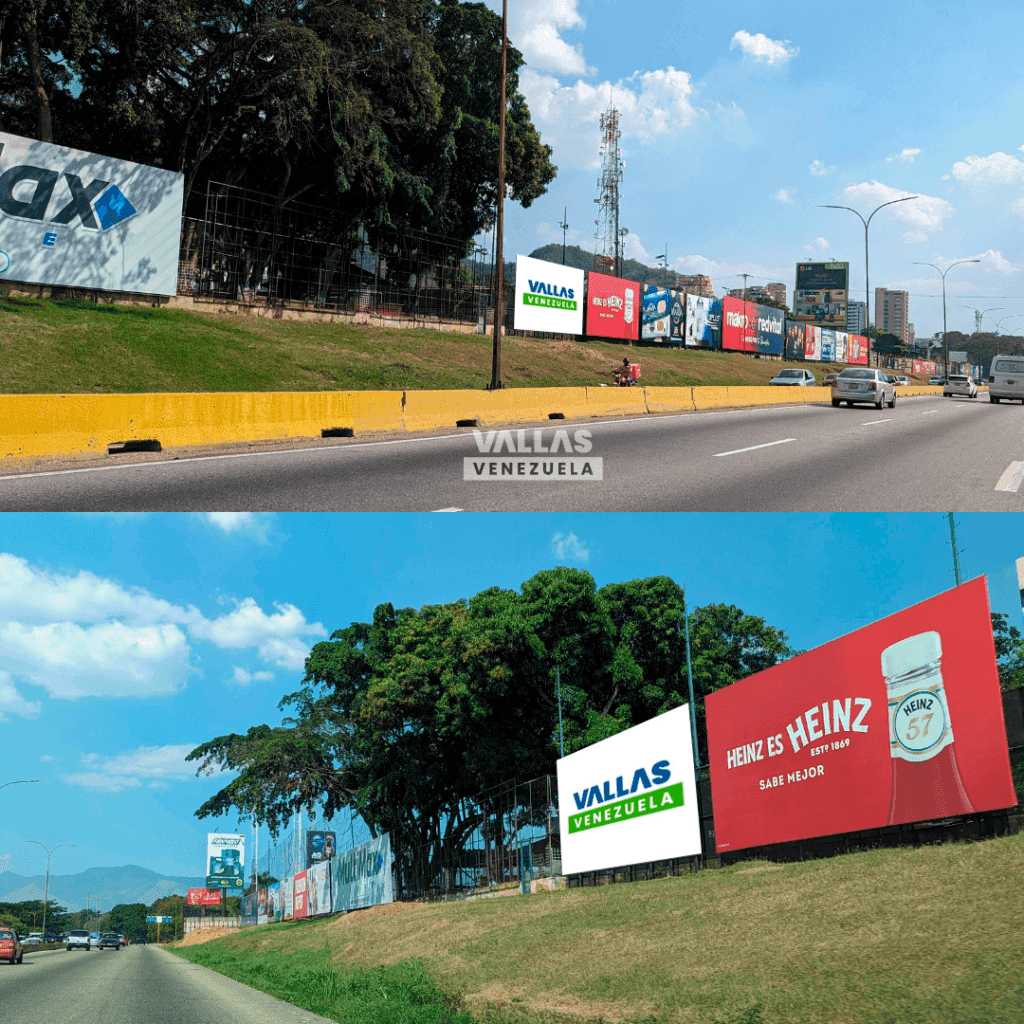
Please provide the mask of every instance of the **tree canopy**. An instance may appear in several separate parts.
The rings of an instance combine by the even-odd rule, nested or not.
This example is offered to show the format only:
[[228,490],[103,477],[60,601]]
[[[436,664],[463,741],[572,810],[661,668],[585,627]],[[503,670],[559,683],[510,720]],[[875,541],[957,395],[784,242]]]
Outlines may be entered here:
[[[493,222],[496,199],[501,20],[483,4],[441,0],[127,0],[93,5],[76,0],[13,0],[0,22],[0,130],[183,172],[187,198],[211,180],[271,193],[282,204],[298,199],[340,211],[353,222],[421,230],[468,241]],[[543,194],[556,172],[517,86],[522,54],[510,44],[508,56],[506,179],[509,195],[526,206]]]
[[[458,845],[483,821],[466,803],[504,782],[529,780],[553,771],[559,748],[557,686],[561,684],[565,751],[570,753],[688,701],[683,590],[666,576],[597,587],[589,572],[560,568],[537,573],[517,591],[492,588],[455,603],[397,610],[389,603],[378,605],[371,622],[353,622],[314,646],[306,662],[303,687],[281,700],[290,713],[279,726],[260,725],[203,743],[188,755],[202,773],[218,766],[238,774],[196,812],[199,818],[237,812],[265,823],[275,835],[297,810],[319,806],[327,819],[346,809],[359,814],[374,835],[389,831],[396,851]],[[693,611],[691,625],[699,745],[705,750],[702,697],[792,654],[784,632],[732,606],[712,605]]]

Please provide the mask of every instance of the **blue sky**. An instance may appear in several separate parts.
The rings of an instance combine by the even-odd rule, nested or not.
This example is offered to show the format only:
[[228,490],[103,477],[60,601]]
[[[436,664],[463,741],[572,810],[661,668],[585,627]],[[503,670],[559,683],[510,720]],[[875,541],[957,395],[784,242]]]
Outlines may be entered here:
[[879,286],[910,291],[910,318],[920,339],[943,329],[940,273],[913,263],[936,263],[942,270],[956,260],[980,258],[982,263],[954,268],[946,278],[948,329],[973,331],[975,309],[990,310],[983,329],[999,326],[1002,333],[1024,331],[1024,72],[1020,60],[1020,7],[1014,0],[981,0],[969,10],[936,0],[850,5],[744,2],[716,5],[654,0],[625,5],[607,0],[508,0],[510,40],[527,58],[520,85],[559,172],[548,193],[527,210],[507,205],[505,251],[512,256],[563,238],[559,225],[566,209],[569,242],[592,247],[599,168],[599,117],[612,95],[620,114],[624,171],[620,222],[629,229],[626,254],[653,266],[667,245],[669,264],[680,273],[709,273],[717,294],[742,285],[741,272],[750,274],[749,284],[784,281],[791,301],[796,262],[814,259],[850,261],[852,297],[864,298],[864,231],[854,213],[818,208],[818,204],[850,205],[867,217],[877,205],[907,194],[922,197],[881,211],[870,223],[871,290]]
[[[161,873],[201,875],[207,831],[236,831],[237,818],[200,821],[193,813],[228,777],[199,778],[183,758],[194,746],[216,736],[279,720],[278,700],[298,687],[309,646],[354,620],[369,620],[377,603],[413,606],[457,600],[492,585],[517,588],[536,572],[561,564],[586,568],[600,584],[665,573],[686,584],[691,605],[730,602],[786,630],[796,648],[809,649],[953,585],[948,527],[945,515],[868,516],[758,515],[279,515],[211,513],[205,514],[76,515],[6,514],[0,549],[0,782],[37,777],[40,783],[0,789],[0,865],[27,876],[45,870],[45,853],[27,840],[75,845],[54,852],[50,870],[59,876],[92,867],[137,863]],[[1021,623],[1014,559],[1024,553],[1020,516],[987,514],[958,517],[964,579],[986,573],[993,607]],[[347,834],[348,819],[334,824]]]

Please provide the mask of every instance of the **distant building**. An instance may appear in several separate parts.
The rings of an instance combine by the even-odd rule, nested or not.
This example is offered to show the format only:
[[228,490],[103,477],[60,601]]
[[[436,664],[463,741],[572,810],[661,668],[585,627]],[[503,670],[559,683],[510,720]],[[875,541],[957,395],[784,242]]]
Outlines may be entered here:
[[916,344],[916,334],[913,322],[907,325],[907,334],[906,343],[910,348],[914,348]]
[[788,303],[786,298],[787,288],[785,283],[772,282],[765,285],[765,291],[772,297],[774,301],[784,306]]
[[862,301],[852,300],[848,300],[847,305],[847,332],[860,335],[865,335],[866,325],[866,303]]
[[710,297],[714,298],[710,276],[701,274],[695,275],[683,275],[674,273],[672,287],[690,294]]
[[893,334],[906,344],[908,340],[909,293],[905,291],[876,288],[875,295],[875,305],[874,326],[879,332]]
[[[746,289],[742,288],[732,289],[727,292],[728,295],[739,298],[744,298],[748,301],[757,303],[778,302],[785,304],[785,285],[773,285],[764,286],[748,286]],[[781,299],[777,289],[782,288]]]

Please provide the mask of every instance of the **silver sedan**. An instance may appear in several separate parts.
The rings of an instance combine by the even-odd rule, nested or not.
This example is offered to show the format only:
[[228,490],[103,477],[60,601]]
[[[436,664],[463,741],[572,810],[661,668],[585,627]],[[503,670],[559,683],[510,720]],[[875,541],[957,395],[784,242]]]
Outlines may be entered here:
[[832,384],[831,399],[833,407],[838,407],[844,400],[851,408],[855,403],[864,404],[871,404],[880,410],[885,403],[892,409],[896,403],[896,388],[888,374],[878,368],[848,367],[842,371]]

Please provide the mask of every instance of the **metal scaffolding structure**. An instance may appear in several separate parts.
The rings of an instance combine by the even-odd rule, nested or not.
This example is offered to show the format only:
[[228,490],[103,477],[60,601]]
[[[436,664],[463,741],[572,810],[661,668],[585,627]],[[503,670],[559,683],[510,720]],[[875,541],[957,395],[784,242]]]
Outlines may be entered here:
[[626,229],[620,229],[619,216],[620,184],[623,178],[624,164],[620,157],[619,144],[620,133],[618,111],[610,101],[609,109],[600,117],[602,170],[598,180],[599,196],[595,201],[599,206],[599,215],[595,223],[597,227],[593,267],[595,271],[621,276],[623,234],[627,233]]

